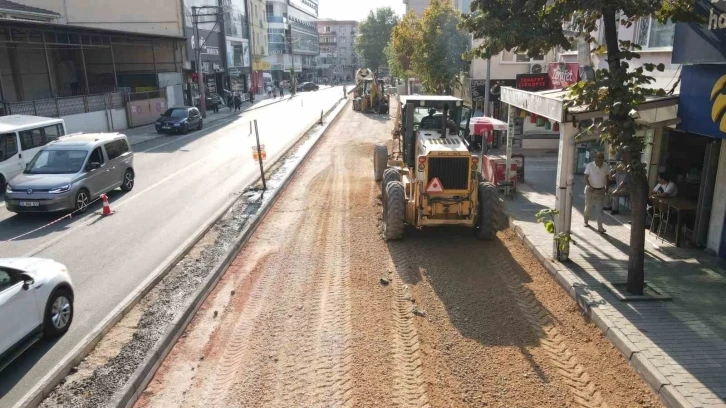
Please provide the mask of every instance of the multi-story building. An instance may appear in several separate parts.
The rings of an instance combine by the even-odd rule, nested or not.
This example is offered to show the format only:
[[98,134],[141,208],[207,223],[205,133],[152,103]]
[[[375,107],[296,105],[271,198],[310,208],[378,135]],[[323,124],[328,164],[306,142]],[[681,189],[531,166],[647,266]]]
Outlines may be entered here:
[[328,19],[322,19],[317,22],[318,32],[320,39],[320,56],[318,60],[318,75],[330,80],[339,81],[350,81],[354,79],[355,71],[359,68],[359,63],[355,49],[354,44],[357,33],[357,21],[343,21]]
[[264,87],[264,71],[268,71],[271,67],[269,63],[264,60],[269,55],[268,40],[268,25],[266,11],[266,0],[250,0],[250,17],[249,19],[252,56],[252,86],[254,92],[262,92]]
[[270,71],[275,82],[291,79],[289,70],[294,67],[298,81],[311,80],[316,76],[316,60],[319,53],[319,39],[317,30],[318,6],[318,0],[268,0],[266,5],[268,29],[269,57],[264,59],[270,64]]
[[250,76],[252,68],[250,44],[250,16],[247,9],[247,0],[221,0],[220,3],[223,7],[224,43],[224,52],[226,59],[224,66],[227,75],[223,77],[223,82],[218,84],[216,90],[219,95],[227,98],[235,93],[246,94],[249,90],[251,85]]
[[182,66],[187,57],[183,46],[185,41],[183,15],[180,0],[161,0],[150,2],[143,0],[96,0],[91,2],[84,0],[3,0],[0,5],[0,115],[16,113],[65,118],[69,130],[78,131],[118,130],[138,124],[147,112],[140,112],[127,122],[126,108],[122,93],[156,91],[155,95],[165,95],[163,102],[154,103],[153,114],[166,107],[167,99],[169,104],[182,103]]

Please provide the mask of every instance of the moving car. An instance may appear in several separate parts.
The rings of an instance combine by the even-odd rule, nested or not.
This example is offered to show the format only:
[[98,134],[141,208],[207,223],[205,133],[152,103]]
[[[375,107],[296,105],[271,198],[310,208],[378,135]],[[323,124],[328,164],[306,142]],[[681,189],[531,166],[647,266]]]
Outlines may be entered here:
[[67,332],[73,320],[74,306],[74,294],[70,276],[65,266],[52,260],[37,258],[0,258],[0,371],[37,341],[44,337],[57,337]]
[[170,108],[161,115],[155,124],[156,131],[159,133],[169,133],[173,132],[186,134],[191,129],[201,130],[203,127],[202,115],[198,109],[194,107],[173,107],[175,108]]
[[48,143],[66,134],[65,125],[63,119],[23,115],[0,116],[0,194],[4,192],[6,184],[16,176],[21,173],[26,166],[40,149]]
[[319,86],[318,85],[311,82],[306,82],[299,84],[297,90],[302,92],[307,91],[315,91],[319,90]]
[[89,204],[98,196],[119,187],[124,191],[131,191],[135,181],[135,172],[133,166],[133,153],[125,135],[117,133],[100,133],[64,136],[41,149],[23,172],[8,183],[5,198],[6,208],[10,211],[18,213],[31,212],[49,212],[70,210],[81,213],[86,211]]

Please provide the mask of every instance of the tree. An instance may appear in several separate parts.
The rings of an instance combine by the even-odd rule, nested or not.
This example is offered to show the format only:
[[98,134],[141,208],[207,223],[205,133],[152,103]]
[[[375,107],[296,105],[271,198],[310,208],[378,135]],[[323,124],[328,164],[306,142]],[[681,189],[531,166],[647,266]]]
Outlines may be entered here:
[[462,57],[468,51],[469,41],[469,35],[457,27],[462,22],[460,16],[448,1],[437,0],[431,0],[430,6],[425,10],[422,18],[418,19],[414,12],[409,12],[394,30],[391,37],[389,53],[389,59],[397,60],[403,72],[409,72],[420,79],[429,92],[439,93],[450,92],[460,71],[466,69],[467,63]]
[[392,30],[398,23],[398,17],[390,7],[382,7],[370,12],[366,20],[359,24],[359,34],[356,39],[355,45],[356,49],[363,57],[367,63],[369,69],[376,71],[381,67],[386,66],[386,58],[384,51],[391,35]]
[[[638,106],[649,96],[666,94],[663,89],[652,89],[647,86],[655,81],[647,72],[664,69],[663,65],[645,64],[631,71],[628,61],[639,58],[640,46],[630,41],[619,40],[617,32],[618,24],[629,27],[639,19],[653,16],[660,21],[697,21],[689,0],[474,0],[471,13],[464,17],[464,26],[482,43],[472,52],[475,56],[487,58],[504,50],[526,50],[529,56],[540,55],[558,47],[568,50],[574,49],[579,41],[590,42],[593,52],[606,52],[608,68],[596,70],[594,81],[581,81],[569,87],[567,106],[584,106],[593,111],[602,111],[607,116],[600,122],[595,122],[589,130],[599,130],[602,140],[621,153],[631,177],[632,222],[628,271],[627,292],[642,295],[644,287],[644,251],[646,210],[648,187],[645,166],[640,160],[644,145],[642,139],[635,137],[635,133],[641,126],[636,122]],[[596,31],[600,19],[604,28],[605,44],[598,44],[591,34]],[[572,27],[565,28],[562,22],[572,22]]]
[[390,71],[393,76],[405,78],[416,76],[412,71],[411,58],[416,51],[417,44],[421,41],[420,21],[416,16],[415,12],[411,11],[403,17],[403,18],[393,30],[388,45],[385,50]]

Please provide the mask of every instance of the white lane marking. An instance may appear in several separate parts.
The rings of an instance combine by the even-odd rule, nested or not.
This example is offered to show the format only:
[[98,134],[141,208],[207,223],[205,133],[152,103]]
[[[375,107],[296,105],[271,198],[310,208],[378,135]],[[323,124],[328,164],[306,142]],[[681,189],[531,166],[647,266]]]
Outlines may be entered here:
[[[177,171],[169,175],[158,181],[151,186],[132,196],[127,198],[123,197],[115,202],[114,203],[114,208],[120,207],[133,200],[139,196],[153,189],[181,173],[207,159],[207,157],[204,157]],[[23,257],[31,257],[36,255],[52,246],[78,229],[83,227],[92,225],[96,221],[95,218],[86,222],[82,222],[70,228],[56,237],[22,256]],[[166,145],[183,139],[180,138],[163,144]],[[146,150],[149,151],[161,147],[162,145]],[[184,135],[186,137],[192,135]]]

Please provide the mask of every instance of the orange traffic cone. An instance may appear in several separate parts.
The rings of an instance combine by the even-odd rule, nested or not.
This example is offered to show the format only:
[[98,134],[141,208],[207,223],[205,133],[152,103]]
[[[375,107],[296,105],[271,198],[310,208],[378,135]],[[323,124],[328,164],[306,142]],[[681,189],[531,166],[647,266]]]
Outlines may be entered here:
[[101,197],[103,205],[103,209],[102,214],[103,216],[107,216],[112,215],[112,212],[109,203],[108,198],[106,194],[102,194]]

